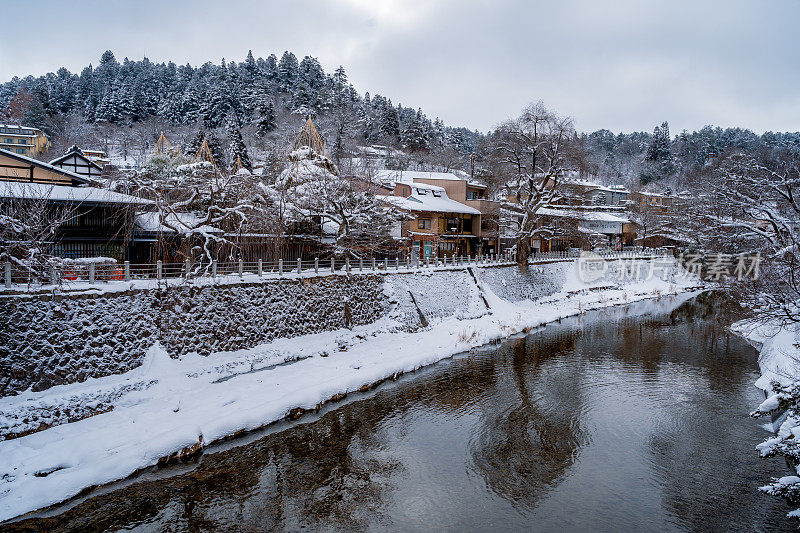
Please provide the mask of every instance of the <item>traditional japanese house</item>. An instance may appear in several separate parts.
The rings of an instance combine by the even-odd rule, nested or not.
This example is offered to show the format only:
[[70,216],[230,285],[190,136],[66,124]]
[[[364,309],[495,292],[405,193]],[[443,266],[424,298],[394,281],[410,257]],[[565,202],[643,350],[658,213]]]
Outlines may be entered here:
[[135,214],[148,209],[151,201],[92,186],[87,178],[61,168],[18,154],[0,149],[0,210],[20,218],[20,223],[26,225],[25,216],[45,216],[53,219],[55,230],[42,244],[52,256],[81,258],[102,256],[125,260],[128,256],[133,232]]
[[102,173],[102,166],[96,162],[96,160],[87,156],[84,151],[73,145],[64,155],[51,161],[51,165],[64,169],[84,177],[90,180],[94,178],[99,178]]

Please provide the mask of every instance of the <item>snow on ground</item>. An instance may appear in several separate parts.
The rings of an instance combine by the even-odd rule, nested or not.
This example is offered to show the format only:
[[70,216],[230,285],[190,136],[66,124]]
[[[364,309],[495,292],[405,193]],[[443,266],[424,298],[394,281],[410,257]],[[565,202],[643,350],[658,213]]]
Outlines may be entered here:
[[295,408],[311,409],[330,399],[485,344],[566,317],[590,310],[689,290],[698,284],[694,279],[664,281],[656,278],[626,285],[561,292],[537,300],[512,303],[499,297],[483,282],[480,288],[492,312],[476,318],[445,318],[418,332],[406,332],[394,318],[386,317],[370,325],[274,341],[249,350],[214,354],[213,358],[190,354],[175,361],[157,344],[150,349],[144,364],[126,374],[91,380],[0,400],[0,408],[8,415],[28,404],[39,402],[59,403],[60,399],[112,391],[113,410],[0,443],[0,521],[66,500],[88,487],[119,480],[182,449],[211,442],[282,419]]
[[771,383],[775,381],[785,385],[800,379],[800,324],[782,324],[776,321],[765,321],[757,319],[747,319],[733,324],[732,330],[747,339],[760,353],[758,362],[762,376],[755,382],[757,387],[767,392],[771,392]]
[[[780,407],[782,400],[788,399],[786,392],[776,391],[772,384],[776,382],[784,386],[789,386],[800,380],[800,323],[784,323],[777,319],[763,320],[757,319],[747,319],[733,324],[732,330],[746,338],[760,352],[758,360],[761,376],[754,384],[768,396],[758,407],[757,412],[780,414],[764,427],[775,435],[756,445],[756,449],[762,457],[767,457],[783,446],[791,446],[800,436],[800,421],[790,409],[781,413],[776,412]],[[796,490],[800,477],[793,475],[775,479],[769,484],[759,488],[767,494],[778,495]],[[788,517],[800,518],[800,508],[787,513]],[[794,465],[794,471],[800,475],[800,465]]]

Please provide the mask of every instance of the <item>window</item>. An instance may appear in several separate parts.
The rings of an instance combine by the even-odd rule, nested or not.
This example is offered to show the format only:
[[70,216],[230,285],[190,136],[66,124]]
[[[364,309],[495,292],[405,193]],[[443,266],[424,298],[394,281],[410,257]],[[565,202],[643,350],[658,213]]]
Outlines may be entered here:
[[27,150],[24,148],[17,148],[16,151],[19,154],[25,154]]
[[455,233],[458,232],[458,219],[456,218],[448,218],[447,221],[447,231],[451,233]]
[[13,144],[13,139],[11,138],[5,138],[4,141],[4,143],[11,144]]
[[434,197],[441,197],[441,192],[439,191],[435,191],[435,189],[432,193]]
[[422,196],[427,194],[427,190],[418,188],[417,191],[418,195]]
[[467,190],[467,192],[466,196],[467,200],[476,200],[481,198],[481,194],[479,191],[473,190]]
[[471,234],[473,230],[473,222],[472,218],[466,218],[462,220],[462,232],[465,234]]
[[445,252],[450,254],[454,254],[457,250],[457,244],[454,242],[446,241],[439,243],[439,249],[441,252]]
[[431,229],[431,219],[418,219],[418,229]]

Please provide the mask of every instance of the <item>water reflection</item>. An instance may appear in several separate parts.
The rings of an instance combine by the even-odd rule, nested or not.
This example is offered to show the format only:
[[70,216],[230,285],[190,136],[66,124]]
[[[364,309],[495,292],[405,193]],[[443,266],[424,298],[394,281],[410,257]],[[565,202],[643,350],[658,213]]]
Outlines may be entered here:
[[480,424],[476,428],[470,443],[471,468],[482,477],[490,490],[507,499],[520,510],[534,507],[539,497],[555,484],[574,461],[578,449],[588,438],[580,429],[580,418],[575,415],[583,403],[573,386],[580,370],[577,366],[560,366],[547,370],[548,388],[536,387],[542,372],[542,362],[553,354],[570,349],[575,338],[541,335],[513,341],[503,346],[496,355],[497,366],[494,377],[494,388],[491,400],[482,404]]
[[87,500],[6,526],[9,531],[131,531],[396,530],[485,530],[490,529],[560,531],[679,530],[746,531],[793,529],[781,501],[758,494],[754,487],[782,468],[779,461],[761,462],[752,450],[764,433],[746,414],[760,399],[752,384],[756,376],[755,351],[720,326],[738,312],[717,296],[704,295],[688,303],[665,300],[599,312],[551,326],[533,334],[435,366],[302,423],[286,424],[265,434],[211,449],[197,465],[147,473]]

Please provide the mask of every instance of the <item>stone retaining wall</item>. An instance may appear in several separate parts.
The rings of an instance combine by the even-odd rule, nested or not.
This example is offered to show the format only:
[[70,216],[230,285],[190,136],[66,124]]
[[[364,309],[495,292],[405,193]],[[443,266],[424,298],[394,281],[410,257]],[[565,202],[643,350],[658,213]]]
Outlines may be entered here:
[[517,268],[490,268],[478,269],[476,274],[480,282],[484,283],[498,296],[508,301],[517,302],[539,298],[551,295],[561,290],[565,283],[567,270],[574,268],[573,262],[556,262],[531,265],[526,272],[522,272]]
[[278,337],[288,337],[371,323],[385,313],[381,275],[361,275],[352,277],[336,276],[281,280],[239,285],[180,286],[159,290],[138,290],[114,293],[46,295],[0,298],[0,315],[4,319],[0,332],[0,397],[27,389],[42,390],[54,385],[82,381],[88,378],[126,372],[140,364],[148,347],[158,340],[173,357],[194,351],[202,354],[253,347]]

